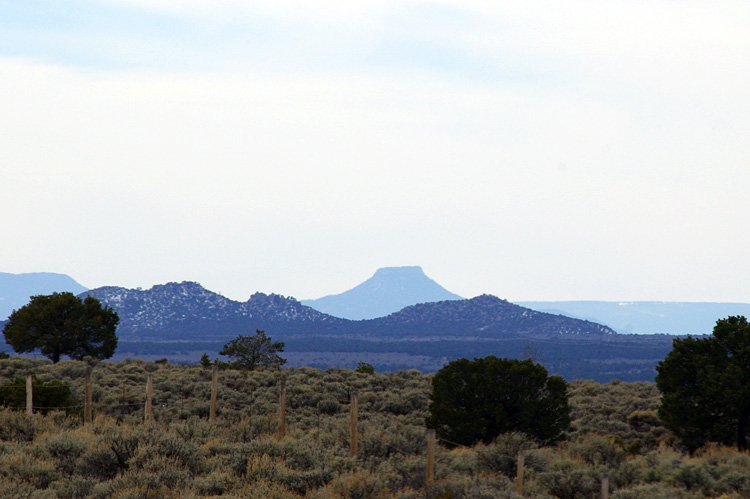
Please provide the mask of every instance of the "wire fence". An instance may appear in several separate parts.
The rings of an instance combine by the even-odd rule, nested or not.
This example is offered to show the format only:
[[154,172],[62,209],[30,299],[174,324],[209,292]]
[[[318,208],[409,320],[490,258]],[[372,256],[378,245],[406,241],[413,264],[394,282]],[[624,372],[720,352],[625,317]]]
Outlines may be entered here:
[[[159,399],[154,397],[151,373],[149,374],[144,395],[139,395],[123,390],[120,403],[104,402],[93,402],[90,370],[86,376],[85,393],[85,401],[70,404],[50,405],[34,405],[33,400],[37,396],[44,401],[44,396],[53,393],[71,396],[71,387],[56,380],[46,382],[34,379],[33,375],[27,375],[25,384],[14,379],[0,386],[0,396],[9,408],[24,409],[19,399],[26,397],[26,413],[31,414],[35,411],[83,411],[86,424],[92,422],[90,414],[94,410],[101,412],[110,412],[118,410],[129,410],[136,413],[144,411],[144,422],[153,422],[153,407],[170,408],[182,407],[185,401],[185,394],[179,400]],[[408,451],[390,442],[381,441],[382,445],[404,456],[425,458],[425,486],[429,487],[435,480],[436,463],[450,458],[448,448],[438,448],[437,442],[441,442],[452,448],[468,448],[468,446],[436,435],[435,430],[425,428],[427,444],[418,451]],[[282,381],[279,391],[278,409],[275,416],[278,420],[279,438],[285,438],[287,400],[285,380],[281,377]],[[356,391],[350,391],[350,439],[357,441],[361,425],[367,426],[367,420],[359,421],[357,410]],[[215,370],[211,382],[210,419],[216,419],[219,387],[229,388],[218,383],[218,377]],[[517,459],[517,493],[523,496],[524,455],[527,451],[520,450]],[[224,402],[220,408],[252,414],[252,409],[246,405],[228,404]],[[609,477],[605,474],[602,478],[602,488],[601,497],[606,498],[609,490]],[[13,406],[8,406],[7,401],[10,394],[15,395],[17,403]],[[320,437],[320,420],[321,412],[319,407],[317,418],[318,440]],[[351,458],[358,459],[356,443],[352,448]],[[438,449],[442,455],[437,455]]]

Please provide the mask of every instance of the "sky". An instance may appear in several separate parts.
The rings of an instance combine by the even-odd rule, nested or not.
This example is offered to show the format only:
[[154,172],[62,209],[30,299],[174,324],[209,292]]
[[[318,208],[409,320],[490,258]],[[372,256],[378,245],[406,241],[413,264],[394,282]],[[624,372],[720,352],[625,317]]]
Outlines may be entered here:
[[191,280],[233,299],[245,300],[256,291],[310,299],[349,290],[385,266],[420,265],[428,276],[464,298],[488,293],[511,300],[750,301],[750,97],[750,1],[463,1],[117,0],[0,0],[0,273],[60,272],[91,288],[109,285],[146,288],[165,282]]

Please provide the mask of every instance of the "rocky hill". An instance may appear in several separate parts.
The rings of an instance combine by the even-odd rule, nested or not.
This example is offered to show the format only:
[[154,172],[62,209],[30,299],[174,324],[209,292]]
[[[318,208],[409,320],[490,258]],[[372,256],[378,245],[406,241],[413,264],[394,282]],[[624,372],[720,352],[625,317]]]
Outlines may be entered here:
[[653,380],[656,364],[670,350],[672,337],[660,335],[642,336],[618,334],[601,324],[531,310],[490,295],[482,295],[468,300],[449,300],[410,306],[385,317],[356,321],[337,318],[306,307],[294,298],[256,293],[245,302],[234,301],[212,292],[193,282],[164,284],[144,291],[110,287],[94,289],[88,292],[116,310],[122,319],[118,332],[120,340],[116,357],[168,358],[174,361],[195,362],[205,352],[214,357],[226,342],[240,334],[250,334],[257,329],[265,330],[272,338],[286,342],[284,354],[290,365],[305,365],[323,368],[334,366],[354,367],[358,361],[370,362],[378,370],[417,369],[428,372],[437,370],[449,360],[494,355],[511,358],[531,358],[543,364],[550,371],[570,379],[583,378],[605,381],[612,379],[633,380]]
[[534,334],[563,335],[567,334],[586,335],[616,334],[610,329],[595,323],[530,310],[489,295],[484,295],[471,299],[413,305],[388,316],[370,320],[354,321],[333,317],[303,305],[293,298],[272,294],[254,293],[247,302],[237,302],[207,290],[194,281],[159,285],[147,290],[135,290],[116,287],[97,288],[83,294],[95,297],[119,313],[121,320],[118,330],[119,337],[124,340],[175,341],[197,341],[206,339],[229,340],[238,334],[263,329],[273,333],[276,337],[330,335],[342,337],[419,337],[442,336],[469,337],[507,337]]
[[459,300],[463,298],[450,292],[428,277],[419,266],[408,266],[406,267],[389,267],[378,269],[372,277],[348,291],[338,294],[326,296],[315,300],[303,300],[302,304],[333,316],[355,320],[372,319],[386,316],[413,304],[453,300]]
[[391,336],[428,335],[449,335],[487,337],[501,337],[535,335],[591,335],[616,334],[613,330],[605,326],[591,322],[553,314],[543,313],[519,306],[494,296],[485,294],[471,299],[461,300],[453,300],[413,305],[386,317],[363,322],[366,328]]
[[247,302],[234,301],[206,289],[194,282],[160,284],[147,290],[112,287],[97,288],[82,294],[92,296],[114,309],[120,317],[117,336],[126,341],[195,341],[210,339],[225,340],[260,329],[267,329],[285,333],[293,333],[310,326],[327,331],[328,326],[341,324],[347,321],[326,315],[302,305],[294,299],[272,294],[254,293]]

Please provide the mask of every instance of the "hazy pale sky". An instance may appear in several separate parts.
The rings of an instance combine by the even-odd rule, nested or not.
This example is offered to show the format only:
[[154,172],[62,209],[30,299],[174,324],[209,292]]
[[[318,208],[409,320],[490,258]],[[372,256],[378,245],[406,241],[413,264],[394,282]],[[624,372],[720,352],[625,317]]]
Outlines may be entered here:
[[409,1],[71,0],[0,1],[0,272],[52,271],[69,274],[85,286],[147,287],[171,281],[194,280],[229,297],[244,300],[257,290],[309,299],[350,289],[384,266],[417,265],[447,289],[466,297],[489,293],[512,300],[581,300],[750,301],[750,1],[734,1]]

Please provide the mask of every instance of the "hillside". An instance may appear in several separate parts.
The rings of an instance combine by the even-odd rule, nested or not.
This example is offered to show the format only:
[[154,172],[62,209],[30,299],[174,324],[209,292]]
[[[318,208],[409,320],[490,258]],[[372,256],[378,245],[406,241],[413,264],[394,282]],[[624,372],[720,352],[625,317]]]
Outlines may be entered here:
[[255,293],[245,302],[237,302],[207,290],[196,282],[160,284],[148,290],[134,290],[112,287],[97,288],[84,293],[95,297],[119,313],[121,320],[117,335],[123,340],[178,341],[197,341],[209,339],[228,340],[240,332],[251,332],[257,329],[267,329],[279,337],[312,337],[317,335],[381,339],[385,337],[420,338],[436,336],[498,338],[518,337],[530,334],[564,335],[568,334],[585,335],[615,334],[613,330],[594,323],[530,310],[489,295],[484,295],[467,300],[446,301],[411,306],[388,316],[370,320],[354,321],[334,317],[305,306],[293,298]]
[[212,339],[226,341],[241,333],[249,333],[259,329],[269,329],[281,334],[297,332],[307,327],[319,332],[327,332],[329,327],[342,324],[347,321],[326,315],[304,306],[294,299],[272,294],[254,293],[247,302],[234,301],[206,289],[194,282],[159,284],[147,290],[137,290],[118,287],[104,287],[91,290],[83,294],[92,296],[114,309],[120,317],[118,337],[126,341],[199,341]]
[[435,303],[426,303],[409,306],[400,311],[385,317],[363,322],[364,328],[383,332],[380,334],[414,336],[438,335],[473,336],[487,338],[532,335],[599,335],[616,334],[610,328],[591,322],[558,315],[540,312],[516,305],[491,295],[482,295],[471,299],[443,301]]
[[314,309],[334,316],[354,320],[372,319],[386,316],[413,304],[453,300],[461,300],[461,297],[447,290],[425,275],[421,267],[416,266],[390,267],[378,269],[372,277],[348,291],[312,300],[303,300],[301,303]]

